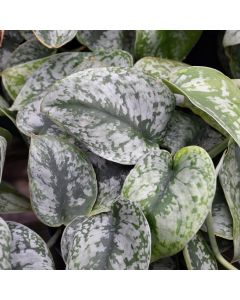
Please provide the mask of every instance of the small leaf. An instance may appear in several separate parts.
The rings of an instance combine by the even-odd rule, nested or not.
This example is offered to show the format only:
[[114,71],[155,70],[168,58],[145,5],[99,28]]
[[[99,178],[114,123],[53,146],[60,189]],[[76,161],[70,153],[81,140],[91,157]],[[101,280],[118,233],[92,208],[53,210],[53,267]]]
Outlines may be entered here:
[[29,199],[28,199],[22,195],[11,186],[7,184],[2,182],[0,185],[0,212],[1,214],[6,213],[15,213],[22,212],[31,211],[31,207]]
[[48,117],[61,126],[77,139],[84,143],[89,150],[106,159],[123,164],[135,164],[140,157],[145,154],[156,145],[172,114],[175,104],[174,96],[162,82],[130,69],[116,68],[113,67],[109,68],[90,69],[76,73],[57,82],[51,88],[42,103],[42,110]]
[[38,40],[45,46],[49,48],[59,48],[61,47],[72,40],[75,36],[77,32],[76,30],[36,30],[34,31],[33,31]]
[[216,184],[216,179],[214,166],[211,159],[205,150],[196,146],[190,146],[181,149],[172,157],[167,151],[158,149],[151,152],[139,160],[135,167],[131,170],[124,183],[122,193],[124,197],[133,201],[139,202],[147,218],[150,225],[152,236],[152,261],[175,254],[182,250],[189,241],[201,227],[211,207],[215,192]]
[[225,35],[224,33],[223,44],[224,47],[233,46],[239,44],[240,44],[240,30],[226,30]]
[[[140,208],[135,204],[125,200],[120,199],[113,204],[111,212],[101,214],[89,217],[79,217],[73,221],[74,225],[70,230],[71,224],[66,228],[62,238],[62,246],[65,244],[66,249],[69,253],[64,255],[67,260],[67,269],[90,269],[99,270],[111,269],[120,270],[125,269],[144,270],[148,269],[150,258],[151,239],[149,226]],[[67,238],[67,243],[63,241]],[[70,237],[69,233],[73,234]]]
[[5,221],[1,218],[0,219],[0,270],[7,270],[11,269],[10,256],[11,238],[11,233]]
[[44,58],[28,62],[6,69],[2,72],[2,81],[3,85],[11,99],[14,100],[17,96],[27,80],[43,63],[47,61],[48,57]]
[[200,232],[199,231],[187,245],[186,245],[184,253],[184,257],[187,264],[188,269],[193,270],[217,270],[218,268],[217,262],[210,248],[202,236]]
[[5,138],[6,137],[0,136],[0,181],[1,183],[3,169],[4,165],[6,152],[7,146],[7,142]]
[[191,30],[137,30],[136,36],[135,47],[135,56],[137,60],[145,56],[156,56],[164,58],[173,59],[182,61],[186,57],[198,40],[202,32],[203,31]]
[[224,192],[227,203],[233,219],[233,232],[234,254],[233,261],[238,261],[240,258],[240,200],[239,196],[240,190],[239,185],[240,187],[240,148],[234,143],[229,145],[227,152],[224,153],[224,158],[222,166],[219,172],[219,176],[220,182]]
[[97,184],[95,174],[92,166],[88,161],[83,153],[76,147],[70,144],[65,140],[48,136],[40,136],[32,138],[29,157],[29,181],[32,207],[38,218],[45,224],[49,226],[56,227],[71,222],[77,215],[87,215],[91,211],[97,196]]

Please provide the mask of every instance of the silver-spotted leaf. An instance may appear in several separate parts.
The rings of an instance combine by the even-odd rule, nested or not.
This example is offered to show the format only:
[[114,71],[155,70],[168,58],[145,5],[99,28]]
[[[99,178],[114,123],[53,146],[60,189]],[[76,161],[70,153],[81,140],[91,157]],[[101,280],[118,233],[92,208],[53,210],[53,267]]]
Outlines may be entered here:
[[233,261],[236,261],[240,259],[240,149],[238,145],[234,143],[229,145],[228,150],[224,154],[224,159],[221,167],[219,173],[219,177],[222,188],[224,192],[227,203],[232,216],[233,222],[233,232],[234,254]]
[[179,150],[173,157],[167,151],[158,149],[151,152],[139,160],[135,166],[130,172],[123,185],[122,194],[125,198],[138,202],[141,206],[148,220],[151,229],[152,237],[152,261],[175,254],[182,250],[189,241],[201,227],[211,207],[215,192],[216,184],[216,178],[214,166],[211,159],[205,150],[197,146],[189,146]]
[[72,40],[75,36],[77,32],[76,30],[35,30],[34,33],[38,40],[45,46],[49,48],[59,48],[61,47]]
[[11,269],[10,256],[11,238],[11,233],[5,221],[1,218],[0,219],[0,270],[7,270]]
[[54,227],[71,222],[76,216],[89,214],[95,202],[97,195],[97,186],[95,173],[92,166],[82,151],[73,145],[69,144],[67,140],[61,139],[51,136],[40,136],[32,138],[29,157],[29,164],[28,168],[31,199],[32,207],[39,219],[45,224]]
[[134,50],[136,59],[139,59],[146,56],[156,56],[164,58],[179,60],[183,60],[188,54],[198,40],[202,32],[195,30],[137,30],[136,37],[135,46]]
[[217,262],[211,249],[208,245],[207,243],[202,236],[200,232],[198,232],[191,240],[186,246],[183,253],[188,269],[193,270],[217,270],[218,268]]
[[[119,198],[112,206],[112,211],[107,213],[103,213],[93,216],[83,218],[79,217],[79,223],[76,228],[76,220],[74,220],[75,225],[73,231],[72,241],[68,241],[67,269],[96,269],[100,270],[111,269],[119,270],[124,269],[128,269],[143,270],[148,269],[150,260],[151,243],[150,230],[146,219],[140,208],[134,203]],[[66,238],[64,233],[62,239]]]
[[9,221],[7,223],[11,233],[12,238],[11,243],[11,248],[10,259],[11,265],[13,270],[50,270],[54,269],[54,263],[50,252],[46,244],[39,235],[27,227],[21,224],[15,222]]
[[162,82],[144,74],[128,68],[118,68],[111,67],[105,68],[90,69],[76,73],[61,80],[52,86],[42,103],[42,110],[48,117],[61,126],[77,139],[84,143],[90,150],[103,158],[123,164],[135,164],[139,158],[153,148],[160,139],[162,132],[165,128],[172,114],[175,104],[175,100],[174,96]]

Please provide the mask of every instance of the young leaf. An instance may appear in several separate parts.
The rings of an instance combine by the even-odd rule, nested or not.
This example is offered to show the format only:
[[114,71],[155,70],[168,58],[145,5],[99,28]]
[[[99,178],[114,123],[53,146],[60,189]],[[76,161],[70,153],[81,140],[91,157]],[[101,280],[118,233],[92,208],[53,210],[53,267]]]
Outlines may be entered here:
[[[72,240],[69,241],[69,232],[67,237],[68,241],[67,269],[90,269],[99,270],[111,269],[120,270],[125,269],[144,270],[148,269],[150,260],[151,240],[149,226],[140,208],[135,204],[125,200],[120,199],[113,204],[111,212],[101,214],[89,217],[78,217],[79,224],[76,227],[76,220],[74,220],[74,224]],[[62,239],[65,240],[65,233],[64,231]],[[66,230],[69,231],[70,224]]]
[[184,256],[188,269],[193,270],[217,270],[218,268],[217,262],[210,248],[202,236],[200,232],[198,232],[185,247],[184,252],[183,251]]
[[59,48],[61,47],[72,40],[75,36],[77,32],[76,30],[36,30],[34,31],[33,31],[37,39],[45,46],[49,48]]
[[7,270],[11,269],[10,256],[11,238],[11,233],[5,221],[1,218],[0,219],[0,270]]
[[203,31],[191,30],[138,30],[136,34],[135,49],[134,49],[136,60],[146,56],[156,56],[164,58],[173,59],[182,61],[188,54],[198,40],[202,32]]
[[219,176],[220,182],[224,192],[227,203],[233,219],[233,232],[234,254],[233,261],[236,261],[240,259],[240,199],[239,195],[240,191],[239,185],[240,187],[240,148],[234,143],[229,145],[227,152],[224,153],[224,158],[222,166],[219,172]]
[[160,139],[162,132],[165,128],[170,118],[175,106],[175,100],[173,95],[165,85],[160,81],[154,79],[132,69],[127,69],[110,67],[108,68],[90,69],[76,73],[61,80],[52,86],[42,103],[42,111],[55,122],[60,125],[72,135],[84,143],[90,150],[103,158],[123,164],[135,164],[139,158],[153,148]]
[[217,70],[206,67],[190,67],[177,71],[170,80],[171,82],[169,85],[179,93],[184,95],[185,98],[181,106],[189,108],[196,114],[201,116],[205,121],[215,128],[231,135],[236,142],[240,145],[240,116],[239,103],[240,91],[230,79]]
[[151,152],[139,160],[135,167],[131,170],[124,183],[122,193],[124,197],[133,201],[139,202],[147,218],[150,225],[152,236],[152,262],[164,257],[174,255],[183,249],[186,244],[196,233],[202,225],[211,207],[215,192],[216,184],[216,178],[214,166],[211,159],[205,150],[196,146],[190,146],[181,149],[172,157],[167,151],[158,149]]
[[54,263],[50,252],[45,243],[40,236],[33,231],[27,227],[21,224],[15,222],[9,221],[7,223],[10,230],[12,238],[11,243],[11,250],[10,259],[11,265],[13,270],[50,270],[54,269]]
[[54,227],[70,223],[77,215],[87,215],[91,211],[97,196],[97,184],[95,174],[92,166],[88,161],[83,153],[76,147],[70,144],[65,140],[48,136],[40,136],[32,138],[29,157],[29,181],[32,207],[39,219],[45,224]]

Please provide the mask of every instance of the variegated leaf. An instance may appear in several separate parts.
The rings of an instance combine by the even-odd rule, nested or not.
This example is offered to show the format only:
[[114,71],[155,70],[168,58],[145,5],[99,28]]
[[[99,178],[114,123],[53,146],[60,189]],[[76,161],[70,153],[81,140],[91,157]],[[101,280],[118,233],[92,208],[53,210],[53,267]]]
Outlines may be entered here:
[[29,181],[32,207],[39,219],[45,224],[54,227],[70,223],[77,215],[87,215],[91,211],[97,196],[97,185],[95,173],[92,166],[82,151],[70,144],[66,140],[48,136],[40,136],[32,138],[29,157]]
[[234,254],[233,261],[240,260],[240,150],[239,146],[232,142],[229,146],[227,151],[223,154],[224,158],[222,166],[219,172],[219,179],[225,195],[225,197],[233,219],[233,232]]
[[176,270],[177,268],[177,266],[173,258],[171,257],[165,257],[155,262],[151,263],[149,269],[152,270]]
[[196,43],[201,35],[202,31],[192,30],[138,30],[136,34],[135,49],[135,54],[136,60],[146,56],[158,56],[164,58],[180,60],[180,61],[185,58]]
[[236,142],[240,145],[240,112],[239,108],[240,98],[240,91],[230,79],[217,70],[206,67],[190,67],[177,71],[170,80],[172,84],[168,83],[171,87],[179,93],[185,96],[184,101],[180,105],[191,109],[196,114],[200,116],[213,127],[221,131],[226,134],[226,132],[231,135]]
[[2,73],[2,79],[3,85],[11,99],[14,100],[17,96],[27,80],[40,66],[48,60],[48,57],[44,58],[43,58],[17,65],[10,68],[5,69]]
[[[0,94],[0,109],[4,108],[2,109],[8,109],[9,108],[9,104]],[[2,111],[0,111],[0,115],[4,115]]]
[[76,30],[36,30],[34,31],[33,31],[38,40],[45,46],[49,48],[59,48],[61,47],[72,40],[75,36],[77,32]]
[[6,137],[0,136],[0,181],[1,183],[3,169],[4,165],[6,152],[7,146],[7,142],[5,138]]
[[0,270],[7,270],[11,269],[10,256],[11,238],[11,233],[5,221],[1,218],[0,219]]
[[34,36],[33,31],[31,30],[20,30],[20,34],[26,41],[33,38]]
[[139,158],[153,148],[160,139],[162,132],[165,128],[170,118],[175,106],[175,100],[173,95],[163,83],[134,70],[128,69],[110,67],[108,68],[90,69],[76,73],[61,80],[52,86],[42,103],[42,110],[47,116],[66,130],[77,139],[83,142],[90,150],[103,158],[123,164],[135,164]]
[[0,212],[1,214],[6,213],[15,213],[22,212],[31,211],[31,207],[29,199],[22,195],[16,190],[11,186],[7,184],[2,182],[1,184],[0,182]]
[[124,197],[133,201],[139,202],[147,218],[150,225],[152,236],[152,262],[164,257],[174,255],[183,249],[186,244],[196,233],[202,225],[211,207],[215,192],[216,184],[216,178],[214,166],[211,159],[205,150],[196,146],[190,146],[181,149],[172,157],[168,151],[158,149],[151,152],[139,160],[135,167],[131,170],[124,183],[122,193]]
[[143,57],[143,58],[136,62],[134,66],[136,69],[144,72],[154,77],[162,79],[169,79],[170,74],[180,69],[185,68],[189,65],[186,64],[178,61],[167,59],[156,57]]
[[[82,30],[78,31],[76,36],[79,42],[84,45],[88,47],[89,49],[93,51],[101,49],[109,50],[120,49],[127,50],[127,51],[131,50],[134,39],[134,32],[132,31],[116,30]],[[130,40],[131,42],[128,41]]]
[[31,39],[22,44],[13,51],[9,60],[8,61],[7,67],[12,67],[16,65],[21,64],[38,59],[46,57],[54,53],[54,51],[45,47],[34,37],[34,38]]
[[12,221],[8,221],[7,223],[10,230],[12,238],[11,243],[11,249],[10,258],[12,269],[17,270],[50,270],[54,269],[54,263],[50,252],[46,244],[39,235],[27,227],[21,224]]
[[[151,243],[150,230],[146,219],[140,208],[134,203],[121,199],[113,203],[112,212],[104,213],[89,217],[78,217],[79,223],[74,220],[74,227],[72,231],[73,236],[69,237],[69,227],[71,224],[67,227],[68,234],[66,243],[68,251],[67,258],[67,269],[113,269],[117,270],[122,269],[148,269],[150,260]],[[62,238],[65,239],[65,232]]]
[[202,236],[200,232],[198,232],[185,247],[184,256],[188,269],[193,270],[217,270],[218,268],[217,262],[212,251]]

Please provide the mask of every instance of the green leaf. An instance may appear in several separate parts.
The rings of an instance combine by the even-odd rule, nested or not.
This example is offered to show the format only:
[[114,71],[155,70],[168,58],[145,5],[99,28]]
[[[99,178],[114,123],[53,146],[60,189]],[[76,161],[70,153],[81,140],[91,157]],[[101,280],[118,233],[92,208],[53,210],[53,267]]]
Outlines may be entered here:
[[[92,269],[97,270],[113,269],[117,270],[125,269],[144,270],[148,269],[150,258],[151,242],[149,225],[140,208],[135,204],[125,200],[120,199],[113,204],[111,212],[99,214],[95,216],[87,217],[78,217],[73,222],[73,229],[70,224],[64,231],[62,239],[62,250],[65,246],[67,248],[63,251],[65,259],[67,258],[66,269]],[[69,230],[72,235],[69,235]]]
[[234,254],[233,261],[238,261],[240,258],[240,199],[239,195],[240,191],[240,149],[235,143],[229,144],[229,146],[227,151],[223,154],[224,156],[222,167],[220,168],[219,175],[220,182],[224,192],[227,203],[233,219],[233,232]]
[[11,221],[7,222],[9,228],[11,232],[12,239],[11,244],[11,252],[10,257],[11,265],[13,270],[50,270],[54,269],[54,263],[50,252],[46,244],[39,235],[27,227],[21,224]]
[[198,232],[193,238],[186,246],[183,253],[188,269],[193,270],[217,270],[218,268],[217,262],[210,248],[202,236],[200,232]]
[[12,141],[12,135],[7,129],[0,127],[0,136],[4,137],[7,143],[10,144]]
[[214,166],[211,159],[205,150],[196,146],[190,146],[181,149],[172,157],[167,151],[158,149],[151,152],[139,160],[135,167],[131,170],[124,183],[122,193],[124,197],[133,201],[139,202],[147,218],[150,225],[152,236],[152,262],[164,257],[174,255],[183,249],[186,244],[196,233],[202,225],[211,207],[215,192],[216,184],[216,178]]
[[2,72],[2,81],[3,85],[11,99],[14,100],[17,96],[27,80],[40,66],[48,60],[48,56],[44,58],[39,59],[32,61],[31,61],[6,69]]
[[61,126],[77,139],[81,141],[94,153],[106,159],[123,164],[135,164],[139,158],[153,148],[160,139],[162,132],[165,128],[170,118],[175,106],[175,100],[173,95],[163,83],[134,70],[128,69],[110,67],[108,68],[90,69],[76,73],[61,80],[52,86],[42,103],[42,112],[55,122]]
[[155,57],[143,57],[143,58],[139,60],[135,63],[134,68],[141,71],[146,73],[158,79],[169,79],[170,75],[171,74],[176,71],[187,67],[188,65],[184,63],[178,61],[167,59]]
[[0,182],[0,212],[1,214],[6,213],[15,213],[22,212],[31,211],[31,207],[29,199],[28,199],[17,191],[11,186],[7,184],[2,182],[1,184]]
[[59,48],[61,47],[72,40],[75,36],[77,32],[76,30],[36,30],[34,31],[33,31],[37,39],[45,46],[49,48]]
[[95,173],[92,166],[82,151],[70,144],[65,140],[50,136],[32,137],[30,149],[28,170],[29,174],[29,181],[32,207],[37,216],[44,224],[55,227],[71,222],[76,216],[89,214],[93,206],[97,196],[97,185]]
[[164,58],[173,59],[182,61],[186,57],[198,40],[202,32],[203,31],[191,30],[138,30],[136,34],[135,49],[135,56],[137,60],[145,56],[156,56]]
[[10,256],[11,238],[11,233],[5,221],[1,218],[0,219],[0,270],[7,270],[11,269]]
[[20,30],[20,34],[26,41],[33,38],[34,36],[33,31],[31,30]]
[[7,140],[4,138],[6,137],[0,136],[0,181],[1,183],[3,169],[4,165],[6,152],[7,146]]
[[183,94],[185,98],[181,106],[189,108],[196,114],[200,116],[213,127],[223,132],[230,134],[237,143],[240,144],[240,112],[239,105],[240,91],[230,79],[217,70],[206,67],[188,67],[188,68],[177,71],[170,80],[171,84],[168,83],[172,88],[178,91],[178,93]]

